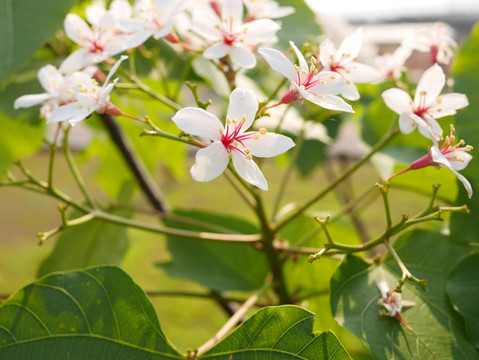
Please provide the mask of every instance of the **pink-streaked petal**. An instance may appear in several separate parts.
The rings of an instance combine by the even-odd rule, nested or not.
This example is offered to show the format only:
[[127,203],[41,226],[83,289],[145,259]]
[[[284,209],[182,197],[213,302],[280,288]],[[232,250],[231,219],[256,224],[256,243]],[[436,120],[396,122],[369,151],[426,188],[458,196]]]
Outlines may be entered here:
[[272,68],[272,69],[276,71],[287,78],[292,82],[298,82],[298,73],[295,68],[292,62],[284,55],[280,52],[274,49],[268,48],[260,48],[258,51],[261,56],[265,59]]
[[47,123],[66,121],[68,120],[73,125],[84,119],[93,112],[93,110],[83,105],[78,102],[74,102],[60,107],[56,109],[51,113]]
[[38,94],[24,95],[16,99],[14,103],[14,109],[25,108],[31,107],[42,103],[51,98],[53,96],[47,93],[42,93],[44,94]]
[[[429,116],[424,115],[422,119],[427,125],[428,128],[429,126],[429,130],[427,129],[423,126],[419,126],[418,129],[421,134],[425,137],[430,139],[434,139],[434,138],[438,139],[442,138],[443,131],[441,127],[437,121],[433,118]],[[418,122],[417,120],[418,116],[414,115],[413,114],[413,118],[415,118],[417,123]]]
[[222,39],[221,28],[222,24],[220,18],[212,11],[202,10],[198,10],[193,13],[192,20],[192,30],[199,35],[210,41],[216,41]]
[[126,46],[124,41],[130,37],[127,35],[112,35],[109,41],[105,45],[103,52],[105,53],[105,56],[113,56],[118,54],[122,52],[128,48]]
[[256,113],[258,108],[258,101],[256,97],[252,91],[248,89],[242,88],[236,88],[230,95],[229,100],[229,104],[227,114],[227,118],[234,120],[240,120],[245,118],[245,123],[242,128],[242,132],[247,129],[251,126],[255,118]]
[[242,43],[249,45],[256,45],[264,43],[270,41],[276,33],[281,27],[275,22],[269,19],[259,19],[261,20],[256,20],[246,23],[240,27],[239,32],[244,32],[244,36],[242,36]]
[[77,15],[71,13],[66,16],[64,23],[64,27],[66,35],[72,40],[78,44],[82,46],[87,46],[90,44],[87,40],[93,38],[93,32],[85,21]]
[[226,56],[230,49],[230,46],[227,45],[222,42],[219,42],[215,44],[206,49],[203,53],[203,57],[207,59],[218,59],[223,57]]
[[400,130],[403,134],[407,134],[411,133],[416,127],[417,123],[412,116],[417,117],[416,115],[412,114],[409,112],[404,112],[400,114],[399,121],[399,126]]
[[320,45],[319,61],[320,61],[325,70],[330,70],[330,66],[333,58],[336,52],[336,48],[334,43],[329,39],[325,39]]
[[232,61],[236,64],[244,68],[249,69],[255,67],[256,63],[256,58],[252,50],[242,45],[236,45],[228,48],[228,53]]
[[362,46],[364,35],[362,28],[360,27],[353,33],[344,39],[339,47],[334,60],[338,61],[344,56],[342,55],[349,57],[351,60],[357,57],[359,53]]
[[62,63],[58,69],[63,73],[67,73],[79,70],[93,63],[88,56],[88,51],[84,49],[79,49],[68,56]]
[[[446,80],[444,72],[438,64],[435,64],[424,72],[419,81],[416,89],[414,102],[414,106],[417,107],[422,103],[429,104],[436,100],[444,86]],[[425,93],[425,98],[420,95]]]
[[221,139],[221,132],[223,129],[223,125],[217,117],[210,113],[200,108],[187,107],[178,111],[172,119],[173,121],[178,127],[180,129],[186,133],[197,136],[205,137],[216,141]]
[[242,23],[243,13],[243,4],[241,0],[229,0],[221,2],[221,9],[222,21],[228,24],[232,21],[232,26],[234,32],[239,26],[240,27]]
[[217,177],[223,173],[227,166],[229,161],[228,153],[221,142],[213,142],[205,148],[199,150],[196,154],[196,160],[190,171],[193,179],[199,182],[207,182]]
[[268,186],[267,182],[258,166],[252,159],[248,159],[242,154],[236,151],[232,151],[233,159],[233,164],[238,174],[247,182],[263,190],[268,190]]
[[293,49],[297,57],[299,65],[299,68],[301,72],[309,73],[309,68],[303,54],[301,52],[292,41],[289,41],[290,45]]
[[412,100],[408,93],[400,89],[393,88],[385,91],[381,94],[386,105],[393,111],[398,114],[402,114],[404,112],[412,112]]
[[371,66],[360,63],[354,62],[347,67],[348,75],[349,80],[355,83],[370,83],[378,81],[382,78],[382,74],[375,68]]
[[341,93],[341,94],[344,98],[348,100],[355,101],[359,99],[360,95],[354,83],[348,80]]
[[454,115],[457,109],[461,109],[469,105],[466,95],[458,93],[451,93],[447,94],[441,96],[437,99],[438,103],[437,105],[430,109],[429,109],[428,113],[435,118],[440,118],[445,116]]
[[257,139],[253,138],[243,141],[245,147],[250,149],[253,156],[267,158],[276,156],[281,154],[287,151],[295,145],[291,138],[283,135],[268,132],[267,134],[261,135]]
[[58,69],[51,65],[46,65],[40,69],[38,73],[38,77],[39,81],[42,86],[48,93],[53,94],[58,93],[64,82],[64,77]]

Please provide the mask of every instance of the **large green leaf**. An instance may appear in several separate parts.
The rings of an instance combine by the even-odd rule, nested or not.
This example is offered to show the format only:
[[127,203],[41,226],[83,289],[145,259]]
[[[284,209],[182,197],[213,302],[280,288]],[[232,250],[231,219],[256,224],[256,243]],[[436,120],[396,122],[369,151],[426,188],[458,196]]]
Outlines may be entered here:
[[[464,44],[453,64],[452,71],[454,82],[454,91],[466,94],[469,100],[469,106],[459,112],[456,116],[456,124],[457,136],[464,139],[466,143],[477,149],[479,148],[479,103],[477,100],[479,97],[479,63],[477,60],[479,56],[479,23],[473,29],[469,38]],[[479,221],[479,200],[477,193],[469,200],[463,186],[459,185],[461,190],[457,199],[457,204],[467,204],[472,213],[468,214],[453,214],[451,221],[451,235],[456,241],[468,243],[475,242],[479,242],[479,236],[477,230],[477,225]],[[470,181],[474,191],[477,191],[479,184],[479,162],[474,157],[465,170],[460,172]]]
[[[167,236],[168,242],[168,249],[172,256],[172,261],[168,263],[159,265],[168,275],[193,280],[211,289],[220,291],[235,290],[247,291],[256,289],[262,286],[269,270],[269,266],[266,256],[257,250],[250,244],[227,243],[208,241],[193,240],[176,236]],[[202,221],[217,227],[221,227],[224,231],[232,233],[257,233],[257,229],[246,221],[229,216],[219,215],[198,211],[180,211],[176,213],[188,218]],[[169,221],[168,225],[178,228],[193,230],[209,230],[201,227],[189,226]]]
[[450,275],[447,284],[447,291],[454,307],[464,316],[466,323],[466,328],[469,338],[474,345],[479,349],[479,308],[478,304],[479,294],[479,279],[477,275],[479,274],[479,254],[474,254],[461,261],[454,269]]
[[[42,263],[38,271],[38,278],[52,272],[79,269],[91,266],[100,265],[121,265],[123,258],[128,246],[129,241],[127,233],[127,228],[123,226],[109,223],[101,220],[93,220],[71,228],[67,228],[62,232],[49,256]],[[118,196],[118,203],[123,204],[128,202],[132,194],[132,187],[130,183],[125,183],[121,191]],[[133,212],[129,210],[118,210],[114,214],[128,218],[132,216]],[[76,211],[72,213],[72,218],[80,217],[82,213]]]
[[315,360],[326,359],[330,360],[351,359],[335,335],[331,332],[326,332],[319,334],[312,333],[314,318],[314,314],[300,307],[288,305],[289,306],[270,307],[260,310],[222,341],[199,358],[202,359],[228,360],[239,358],[243,359],[294,360]]
[[383,264],[371,265],[354,256],[347,256],[331,280],[331,304],[334,316],[339,323],[354,334],[369,346],[374,356],[378,359],[479,359],[479,354],[467,339],[462,319],[453,309],[446,294],[446,284],[448,276],[457,263],[468,254],[468,250],[462,246],[451,243],[448,238],[440,234],[422,231],[413,231],[405,234],[397,240],[394,246],[400,257],[411,272],[416,276],[428,281],[428,292],[422,291],[417,285],[407,282],[403,287],[402,299],[416,302],[411,308],[403,308],[403,319],[413,330],[408,330],[393,318],[380,315],[379,292],[375,282],[385,280],[393,288],[401,274],[393,259],[389,255]]
[[118,268],[106,266],[73,272],[53,274],[27,286],[13,295],[0,306],[0,360],[48,360],[57,359],[86,360],[175,359],[183,359],[168,341],[162,331],[154,310],[146,295],[132,280],[128,275]]
[[0,58],[0,77],[1,81],[8,79],[14,72],[24,65],[43,44],[54,35],[56,31],[62,28],[64,17],[75,2],[75,0],[66,0],[62,1],[50,0],[44,0],[40,1],[32,0],[2,0],[0,3],[0,49],[2,49],[2,55]]

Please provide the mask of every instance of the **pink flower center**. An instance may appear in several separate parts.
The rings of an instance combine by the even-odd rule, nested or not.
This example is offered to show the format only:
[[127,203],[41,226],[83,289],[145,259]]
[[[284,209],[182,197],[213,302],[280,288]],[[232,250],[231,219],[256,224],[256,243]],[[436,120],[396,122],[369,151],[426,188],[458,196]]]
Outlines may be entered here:
[[243,133],[242,129],[246,121],[243,119],[239,121],[235,120],[227,119],[227,124],[225,130],[221,135],[221,141],[225,148],[228,152],[237,151],[245,156],[249,156],[249,150],[247,150],[244,141],[250,139],[255,138],[259,138],[260,135],[266,133],[266,129],[262,129],[258,132],[249,132],[245,134]]

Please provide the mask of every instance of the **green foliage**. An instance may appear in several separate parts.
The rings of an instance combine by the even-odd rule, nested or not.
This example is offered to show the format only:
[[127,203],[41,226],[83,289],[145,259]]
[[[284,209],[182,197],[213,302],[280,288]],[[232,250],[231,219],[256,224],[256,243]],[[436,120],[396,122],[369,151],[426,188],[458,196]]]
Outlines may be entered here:
[[165,338],[153,308],[145,294],[132,280],[129,276],[118,268],[105,266],[73,272],[53,274],[27,286],[13,295],[0,306],[0,359],[11,360],[92,359],[116,360],[143,359],[179,359],[183,358]]
[[468,337],[475,347],[479,349],[479,308],[477,305],[479,297],[479,280],[477,275],[479,274],[479,254],[474,254],[464,259],[454,268],[449,277],[447,284],[447,291],[455,309],[461,313],[465,319]]
[[[469,100],[469,106],[459,112],[456,116],[457,120],[456,127],[458,138],[463,138],[470,145],[477,149],[479,148],[479,102],[475,99],[479,99],[479,64],[477,60],[479,56],[479,22],[473,29],[469,38],[464,44],[457,56],[453,64],[452,71],[454,82],[454,91],[466,94]],[[459,185],[461,189],[457,199],[457,204],[467,204],[472,213],[468,214],[453,214],[451,221],[451,235],[455,241],[466,243],[479,242],[477,227],[479,220],[479,200],[477,193],[469,200],[463,186]],[[473,159],[467,167],[461,172],[470,182],[474,191],[477,191],[479,183],[479,163]]]
[[61,28],[66,14],[76,1],[74,0],[67,0],[59,2],[55,0],[44,0],[40,1],[32,0],[3,0],[0,5],[0,49],[2,49],[2,55],[0,58],[0,79],[6,80],[16,71],[26,64],[34,53]]
[[[37,276],[41,277],[52,272],[86,268],[87,267],[97,265],[121,265],[124,256],[128,246],[129,241],[126,227],[95,219],[83,224],[63,230],[56,242],[55,246],[50,254],[42,263],[39,268]],[[118,204],[125,204],[131,199],[132,193],[132,187],[130,183],[125,183],[117,198]],[[133,212],[129,210],[116,210],[114,214],[128,218],[132,216]],[[73,211],[71,216],[73,220],[83,214],[78,211]]]
[[319,334],[312,333],[314,318],[314,314],[300,307],[291,306],[267,307],[259,311],[240,326],[231,334],[199,358],[204,359],[227,360],[236,358],[261,360],[300,359],[316,360],[323,359],[334,360],[351,359],[335,335],[331,332],[326,332]]
[[[195,281],[208,288],[219,291],[236,290],[246,291],[261,288],[269,271],[269,265],[265,254],[255,249],[251,244],[229,243],[210,241],[193,240],[176,236],[167,236],[169,250],[173,258],[170,262],[158,265],[169,275],[175,277],[185,278]],[[257,233],[257,228],[244,220],[224,215],[219,215],[201,211],[176,211],[177,214],[193,220],[197,220],[212,225],[214,229],[228,233],[237,233],[250,234]],[[182,229],[204,231],[212,231],[207,227],[189,225],[168,221],[169,226]]]
[[390,255],[382,264],[370,265],[356,256],[347,256],[331,280],[331,304],[333,313],[337,321],[367,344],[377,359],[389,359],[393,358],[408,359],[478,359],[479,355],[468,340],[464,331],[463,321],[453,309],[446,294],[446,284],[449,275],[457,263],[467,255],[468,250],[461,246],[451,243],[448,238],[437,233],[421,231],[411,231],[400,237],[394,244],[397,253],[414,276],[428,281],[428,292],[424,292],[416,285],[408,282],[403,286],[402,299],[416,302],[411,308],[402,308],[403,319],[413,330],[408,330],[393,318],[379,315],[382,308],[378,303],[380,293],[375,283],[384,279],[393,289],[401,273]]

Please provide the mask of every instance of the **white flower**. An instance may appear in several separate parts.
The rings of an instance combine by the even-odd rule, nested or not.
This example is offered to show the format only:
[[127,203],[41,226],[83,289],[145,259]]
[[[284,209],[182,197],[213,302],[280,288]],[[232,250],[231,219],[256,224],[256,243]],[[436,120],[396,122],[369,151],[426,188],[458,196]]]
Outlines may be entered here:
[[[53,111],[60,106],[67,104],[75,100],[72,94],[67,90],[74,86],[74,79],[77,73],[64,75],[52,65],[46,65],[39,70],[38,75],[38,79],[41,85],[46,92],[45,93],[37,94],[24,95],[16,99],[14,103],[14,109],[26,108],[41,104],[43,105],[40,111],[41,115],[48,120],[51,113]],[[90,68],[83,71],[86,76],[92,76],[96,70]]]
[[381,77],[381,73],[376,69],[370,66],[357,62],[357,58],[363,42],[363,32],[362,28],[358,28],[353,34],[345,38],[337,50],[334,43],[328,39],[324,40],[320,45],[320,52],[318,58],[325,70],[336,72],[342,76],[346,81],[346,85],[341,95],[349,100],[357,100],[361,97],[354,83],[368,83],[378,81]]
[[385,308],[385,315],[395,318],[403,323],[403,325],[407,326],[402,319],[401,311],[403,306],[407,307],[415,305],[415,302],[409,301],[403,301],[401,298],[401,294],[396,292],[390,292],[388,284],[383,280],[376,283],[380,291],[380,298],[378,302],[381,305]]
[[272,68],[290,80],[291,84],[291,88],[282,98],[280,103],[286,104],[298,100],[305,99],[315,104],[328,109],[350,112],[354,112],[351,106],[339,97],[334,95],[341,93],[345,85],[345,81],[334,72],[326,71],[318,72],[314,62],[309,68],[303,55],[292,41],[290,44],[298,57],[299,67],[295,67],[282,53],[274,49],[266,48],[260,48],[259,52]]
[[289,6],[285,7],[281,7],[276,1],[272,0],[243,0],[244,3],[247,9],[247,14],[246,18],[250,20],[255,19],[267,18],[271,19],[275,19],[287,16],[294,13],[295,9]]
[[59,69],[62,72],[72,72],[90,65],[102,62],[110,57],[119,53],[126,49],[123,36],[115,34],[116,21],[111,14],[107,12],[100,18],[98,27],[90,28],[86,22],[78,16],[74,14],[68,14],[64,22],[65,34],[72,40],[82,47],[68,56],[62,63]]
[[186,3],[181,0],[141,0],[137,2],[135,9],[137,16],[130,20],[120,22],[121,26],[132,35],[125,40],[125,46],[128,48],[133,48],[138,46],[145,42],[148,38],[152,36],[157,39],[165,37],[172,32],[176,17],[184,10]]
[[386,79],[398,80],[401,76],[405,69],[404,65],[406,61],[410,56],[412,52],[412,50],[406,47],[400,46],[392,53],[386,53],[382,55],[375,58],[375,64],[378,69]]
[[108,11],[105,7],[105,3],[101,0],[97,0],[90,5],[85,8],[86,18],[89,23],[96,27],[101,26],[101,20],[104,15],[108,13],[112,16],[116,23],[115,30],[116,33],[121,33],[123,32],[119,26],[118,21],[124,21],[130,19],[132,12],[132,8],[128,0],[113,0],[110,5]]
[[222,3],[221,10],[221,17],[214,11],[210,9],[198,10],[193,13],[193,31],[203,37],[209,42],[210,46],[203,52],[203,56],[208,59],[219,59],[229,55],[233,63],[241,67],[248,68],[253,68],[256,64],[256,59],[253,50],[255,47],[272,39],[281,26],[269,19],[261,19],[243,23],[243,5],[241,0],[229,0]]
[[457,93],[452,93],[439,96],[440,93],[446,82],[445,74],[439,65],[435,64],[421,76],[415,92],[414,102],[407,92],[397,88],[389,89],[383,92],[382,96],[387,106],[396,113],[400,115],[399,122],[400,131],[405,134],[409,134],[416,128],[418,121],[422,120],[428,125],[432,132],[423,127],[419,127],[420,134],[428,138],[442,138],[442,128],[435,119],[455,114],[457,109],[465,108],[469,103],[465,95]]
[[266,128],[259,131],[245,132],[253,123],[258,106],[256,98],[250,90],[238,88],[231,92],[225,127],[217,117],[202,109],[189,107],[179,110],[172,119],[179,128],[186,133],[213,140],[197,152],[196,161],[191,170],[192,177],[197,181],[202,182],[210,181],[224,172],[231,158],[238,174],[247,182],[263,190],[269,189],[267,183],[261,171],[253,160],[252,156],[261,157],[272,157],[284,153],[295,145],[292,140],[285,136],[267,132]]
[[79,72],[72,75],[72,81],[75,85],[75,89],[69,89],[76,101],[59,107],[51,113],[48,123],[53,122],[59,122],[68,120],[72,126],[91,115],[94,112],[101,113],[107,113],[117,115],[121,113],[109,100],[109,95],[118,80],[117,78],[113,82],[109,83],[110,78],[117,70],[121,62],[127,58],[127,56],[122,56],[115,64],[110,71],[102,87],[99,87],[94,79],[84,73]]
[[404,40],[402,46],[422,52],[429,52],[430,56],[431,62],[435,63],[436,62],[448,65],[453,56],[453,49],[458,45],[452,37],[452,29],[447,25],[441,22],[436,22],[425,28],[418,30],[416,34],[413,36]]

